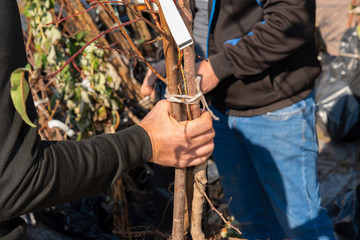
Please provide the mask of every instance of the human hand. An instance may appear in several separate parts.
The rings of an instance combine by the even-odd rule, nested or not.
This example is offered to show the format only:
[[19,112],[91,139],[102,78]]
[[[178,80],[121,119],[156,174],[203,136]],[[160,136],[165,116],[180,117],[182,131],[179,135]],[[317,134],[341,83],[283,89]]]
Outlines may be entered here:
[[170,102],[163,100],[158,102],[152,110],[139,124],[149,135],[152,145],[152,157],[150,161],[162,165],[182,168],[195,165],[198,165],[205,162],[211,154],[214,148],[213,139],[215,135],[215,132],[212,126],[212,119],[209,113],[205,112],[197,119],[189,121],[179,122],[170,116]]
[[196,64],[197,75],[200,76],[201,76],[201,89],[204,94],[208,93],[216,87],[220,81],[215,74],[210,63],[210,60],[205,61],[205,60],[202,61]]
[[[153,95],[154,91],[154,87],[157,77],[149,68],[145,76],[142,84],[140,90],[142,94],[146,96]],[[161,76],[165,77],[166,73],[166,69],[165,66],[164,61],[160,61],[155,64],[152,65],[152,66]]]

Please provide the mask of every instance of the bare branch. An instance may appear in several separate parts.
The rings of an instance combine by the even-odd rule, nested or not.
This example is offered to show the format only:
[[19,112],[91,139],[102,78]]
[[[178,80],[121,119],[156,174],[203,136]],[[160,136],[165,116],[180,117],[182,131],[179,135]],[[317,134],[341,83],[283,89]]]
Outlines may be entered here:
[[[41,27],[45,27],[56,23],[57,24],[62,22],[63,21],[76,16],[82,14],[91,10],[99,6],[98,4],[96,5],[95,5],[85,10],[74,14],[70,16],[64,17],[66,18],[59,19],[55,21],[48,23],[44,25],[38,26]],[[60,12],[59,16],[60,18],[61,10]]]
[[[104,5],[103,2],[98,1],[100,0],[94,0],[99,4],[113,17],[114,21],[116,21],[120,27],[120,30],[132,48],[138,55],[141,58],[145,59],[135,45],[130,37],[124,29],[123,26],[124,26],[114,14],[113,12],[109,10],[109,8]],[[155,73],[156,71],[151,65],[151,64],[146,61],[145,60],[145,64]],[[157,75],[159,79],[165,83],[167,83],[167,80],[161,76],[159,75]],[[127,1],[125,0],[123,2],[127,7]],[[143,16],[142,18],[138,18],[138,20],[143,20]],[[132,22],[131,20],[130,22]],[[131,10],[131,7],[130,8]]]
[[227,221],[223,216],[223,214],[218,211],[213,205],[207,195],[202,189],[201,182],[194,175],[194,179],[196,183],[196,187],[201,191],[204,197],[205,197],[211,208],[211,209],[215,211],[223,221],[226,224],[236,231],[241,235],[243,233],[240,230],[232,225],[231,222]]

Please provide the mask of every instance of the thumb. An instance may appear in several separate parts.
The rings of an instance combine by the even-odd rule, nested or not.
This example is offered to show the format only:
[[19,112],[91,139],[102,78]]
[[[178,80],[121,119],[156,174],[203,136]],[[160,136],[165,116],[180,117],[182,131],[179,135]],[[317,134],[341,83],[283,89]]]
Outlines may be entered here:
[[168,118],[166,119],[171,120],[167,123],[171,123],[172,127],[178,128],[179,129],[183,129],[186,124],[186,121],[180,122],[172,115],[171,110],[171,102],[166,99],[160,101],[156,104],[157,110],[158,113],[162,115],[163,118]]
[[155,105],[154,110],[156,107],[157,111],[161,111],[159,112],[170,114],[171,112],[171,104],[168,100],[164,99],[165,100],[161,100]]

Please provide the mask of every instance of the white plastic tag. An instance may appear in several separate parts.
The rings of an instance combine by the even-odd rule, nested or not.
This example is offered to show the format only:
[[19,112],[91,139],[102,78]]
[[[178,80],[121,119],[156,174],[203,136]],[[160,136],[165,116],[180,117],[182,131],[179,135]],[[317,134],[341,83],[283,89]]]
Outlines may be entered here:
[[165,18],[173,37],[177,45],[180,50],[194,43],[193,42],[193,41],[188,30],[187,29],[184,22],[173,1],[174,0],[159,0],[159,2],[163,11],[164,15]]

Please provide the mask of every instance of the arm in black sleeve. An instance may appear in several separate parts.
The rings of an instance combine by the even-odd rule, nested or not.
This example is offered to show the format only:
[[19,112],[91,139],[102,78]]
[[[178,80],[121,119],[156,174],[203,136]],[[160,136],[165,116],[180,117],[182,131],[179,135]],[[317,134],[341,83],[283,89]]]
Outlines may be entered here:
[[224,79],[229,76],[233,75],[238,79],[242,79],[245,77],[258,74],[288,57],[298,50],[307,43],[313,39],[315,24],[315,0],[266,0],[263,7],[264,11],[264,23],[256,23],[252,29],[253,34],[244,36],[236,45],[226,44],[223,51],[210,57],[210,61],[216,75],[220,79]]
[[[15,69],[26,65],[25,51],[18,8],[15,0],[0,0],[0,113],[0,223],[25,213],[95,194],[104,190],[117,180],[123,172],[137,164],[143,163],[151,158],[152,154],[150,138],[139,125],[114,134],[102,135],[83,141],[61,141],[57,142],[41,141],[37,128],[32,128],[23,122],[13,105],[10,96],[10,75]],[[26,103],[28,115],[33,122],[37,122],[37,114],[30,94]]]

